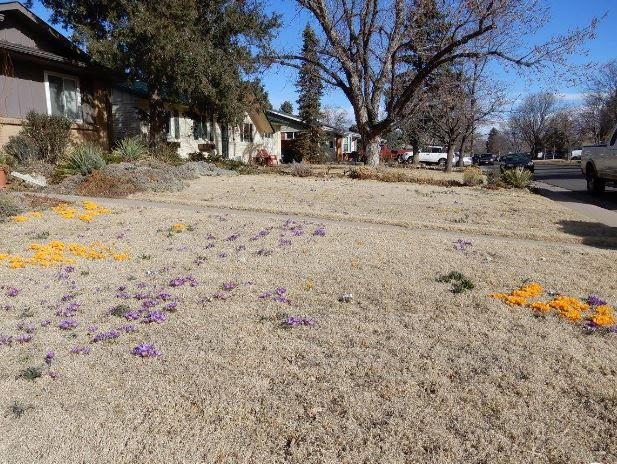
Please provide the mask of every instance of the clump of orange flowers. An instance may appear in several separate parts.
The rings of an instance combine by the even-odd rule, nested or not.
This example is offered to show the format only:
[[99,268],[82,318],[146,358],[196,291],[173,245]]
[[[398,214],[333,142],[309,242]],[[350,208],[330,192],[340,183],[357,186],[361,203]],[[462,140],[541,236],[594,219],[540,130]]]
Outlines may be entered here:
[[[80,211],[76,208],[64,203],[62,203],[50,209],[59,216],[65,219],[73,219],[77,217],[80,221],[89,222],[97,216],[110,213],[110,209],[99,206],[97,203],[90,201],[83,201],[83,211]],[[38,218],[43,217],[43,213],[38,211],[33,211],[23,215],[15,216],[11,217],[11,220],[18,223],[28,221],[32,218]]]
[[[501,293],[496,293],[489,296],[499,299],[512,306],[525,306],[538,313],[548,313],[553,310],[562,317],[571,322],[576,322],[587,319],[587,325],[607,327],[615,326],[614,328],[617,332],[616,319],[612,308],[605,304],[596,303],[590,296],[588,303],[580,300],[574,297],[561,295],[555,296],[552,300],[544,302],[540,301],[535,301],[529,302],[528,299],[536,298],[542,295],[543,290],[540,284],[536,283],[531,283],[513,291],[509,294]],[[593,314],[589,312],[595,307]],[[610,327],[608,331],[613,331]]]
[[130,258],[127,252],[118,252],[110,246],[104,245],[99,242],[93,242],[88,245],[83,245],[76,243],[67,243],[57,240],[45,244],[32,243],[28,248],[35,253],[30,257],[24,257],[6,254],[0,254],[0,262],[6,261],[9,268],[17,269],[24,268],[28,265],[46,267],[53,265],[62,265],[75,264],[77,258],[81,258],[91,260],[98,260],[110,258],[119,261],[124,261]]

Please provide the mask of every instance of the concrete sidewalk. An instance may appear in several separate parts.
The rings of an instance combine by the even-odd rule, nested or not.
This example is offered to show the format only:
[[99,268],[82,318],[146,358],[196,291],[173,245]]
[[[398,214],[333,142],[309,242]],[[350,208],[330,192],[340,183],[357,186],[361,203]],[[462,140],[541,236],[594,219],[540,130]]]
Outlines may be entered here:
[[535,192],[540,194],[569,208],[597,222],[607,226],[617,228],[617,212],[606,209],[586,202],[577,198],[571,190],[555,186],[541,182],[535,181],[532,185]]

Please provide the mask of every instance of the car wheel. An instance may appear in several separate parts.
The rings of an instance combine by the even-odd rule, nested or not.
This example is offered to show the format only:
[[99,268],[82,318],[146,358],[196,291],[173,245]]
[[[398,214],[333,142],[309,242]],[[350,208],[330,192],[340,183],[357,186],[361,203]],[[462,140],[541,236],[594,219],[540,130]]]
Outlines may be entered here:
[[441,158],[440,160],[439,158],[438,164],[440,167],[444,167],[446,164],[446,160],[445,158]]
[[586,178],[587,182],[587,190],[590,194],[594,196],[598,196],[604,193],[605,189],[605,180],[598,177],[596,172],[594,168],[590,167],[587,170],[587,174]]

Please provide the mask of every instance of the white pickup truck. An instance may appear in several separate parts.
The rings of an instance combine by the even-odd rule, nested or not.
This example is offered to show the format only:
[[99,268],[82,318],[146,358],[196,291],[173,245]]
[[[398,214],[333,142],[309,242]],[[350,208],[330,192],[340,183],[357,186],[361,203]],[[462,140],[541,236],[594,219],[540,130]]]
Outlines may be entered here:
[[582,147],[581,162],[581,169],[587,181],[587,191],[593,195],[601,195],[604,191],[607,183],[612,183],[617,184],[617,126],[609,139],[607,144],[587,146]]
[[[447,154],[441,146],[429,146],[419,152],[419,160],[421,163],[432,164],[437,164],[441,166],[445,166],[447,159]],[[411,163],[413,160],[413,151],[409,151],[401,154],[399,158],[399,163]],[[464,166],[468,166],[472,164],[472,160],[471,157],[464,157],[463,160]],[[455,153],[453,163],[456,165],[460,156]]]

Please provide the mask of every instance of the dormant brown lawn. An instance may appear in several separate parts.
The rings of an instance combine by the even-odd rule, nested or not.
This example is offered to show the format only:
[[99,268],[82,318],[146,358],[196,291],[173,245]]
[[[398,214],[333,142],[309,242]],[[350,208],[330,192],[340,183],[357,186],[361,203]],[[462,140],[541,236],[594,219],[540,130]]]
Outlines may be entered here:
[[[550,290],[584,299],[591,293],[617,305],[615,249],[586,246],[589,240],[611,239],[584,219],[529,193],[265,176],[200,180],[179,194],[147,196],[167,203],[159,207],[100,201],[112,210],[87,222],[63,218],[50,211],[22,223],[1,223],[2,252],[30,257],[29,244],[55,241],[86,245],[95,241],[130,255],[128,260],[77,258],[70,273],[65,266],[10,268],[0,260],[0,335],[13,337],[13,344],[0,346],[0,462],[22,463],[135,462],[164,463],[340,463],[572,463],[617,461],[616,334],[589,331],[552,313],[540,317],[526,307],[511,307],[487,295],[511,290],[531,280]],[[452,271],[463,272],[476,287],[459,295],[435,279]],[[152,344],[162,356],[142,358],[131,353],[138,344]],[[284,326],[288,316],[311,319],[313,325]],[[28,367],[39,367],[42,375],[35,379],[17,378]],[[80,303],[73,317],[57,316],[72,302]],[[145,317],[154,310],[164,313],[164,321],[147,323]],[[119,336],[93,343],[97,334],[118,330]],[[62,330],[58,325],[67,318],[76,321],[75,329]],[[458,238],[472,242],[462,251],[453,246]],[[29,343],[14,341],[33,327]],[[89,354],[71,354],[72,347],[89,347]],[[351,303],[338,301],[343,294],[354,294]],[[48,367],[44,359],[49,350],[55,355]],[[216,213],[209,206],[234,208]],[[138,319],[126,319],[129,311],[138,312]]]

